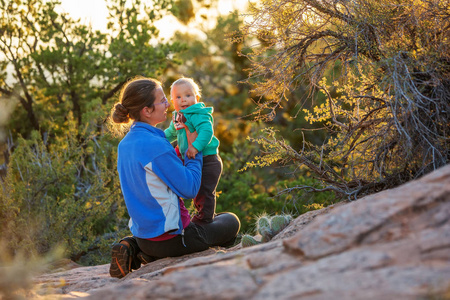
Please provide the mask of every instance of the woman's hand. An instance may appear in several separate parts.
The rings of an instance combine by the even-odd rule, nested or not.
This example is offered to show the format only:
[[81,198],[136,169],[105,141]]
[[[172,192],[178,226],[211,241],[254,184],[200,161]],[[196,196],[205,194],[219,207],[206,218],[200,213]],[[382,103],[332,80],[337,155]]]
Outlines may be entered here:
[[186,153],[187,157],[192,158],[192,159],[195,158],[195,157],[198,152],[198,150],[190,144]]

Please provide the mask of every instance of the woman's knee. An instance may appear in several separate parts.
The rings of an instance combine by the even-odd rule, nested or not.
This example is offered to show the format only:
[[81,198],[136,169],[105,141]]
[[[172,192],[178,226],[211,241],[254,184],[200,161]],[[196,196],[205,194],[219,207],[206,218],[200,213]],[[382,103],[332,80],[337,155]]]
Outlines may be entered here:
[[218,223],[221,224],[229,230],[233,232],[237,235],[240,229],[241,224],[239,218],[234,213],[230,212],[226,212],[218,214],[213,221]]

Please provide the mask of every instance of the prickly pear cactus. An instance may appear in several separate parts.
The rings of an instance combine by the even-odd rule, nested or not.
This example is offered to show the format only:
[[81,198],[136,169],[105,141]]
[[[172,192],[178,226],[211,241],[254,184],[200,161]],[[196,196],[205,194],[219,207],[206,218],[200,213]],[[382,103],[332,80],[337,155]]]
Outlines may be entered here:
[[273,236],[272,232],[270,228],[271,227],[261,227],[259,230],[259,234],[262,236],[261,241],[262,243],[270,241]]
[[258,229],[262,227],[266,227],[270,228],[270,220],[268,216],[264,215],[260,216],[257,220],[257,227]]
[[289,223],[291,219],[291,216],[289,215],[275,215],[277,216],[273,216],[270,220],[270,226],[273,233],[273,235],[275,235],[282,231],[285,227],[286,228]]
[[253,236],[246,234],[242,235],[241,243],[243,247],[247,247],[262,243],[268,242],[277,234],[287,227],[292,220],[292,216],[287,214],[277,215],[270,217],[267,215],[263,215],[258,218],[256,222],[256,230],[261,236],[261,242],[255,240]]
[[242,247],[247,247],[259,244],[260,242],[254,239],[251,235],[245,234],[244,234],[241,239],[241,243]]
[[270,226],[270,219],[266,216],[262,216],[258,218],[257,223],[257,230],[258,232],[262,237],[261,241],[263,242],[267,242],[268,241],[273,237],[273,233]]

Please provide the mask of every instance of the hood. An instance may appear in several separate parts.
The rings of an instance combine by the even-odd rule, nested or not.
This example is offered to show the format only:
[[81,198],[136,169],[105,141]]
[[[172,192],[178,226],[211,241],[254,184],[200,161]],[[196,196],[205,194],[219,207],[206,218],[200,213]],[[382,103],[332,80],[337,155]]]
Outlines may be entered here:
[[206,107],[206,106],[203,102],[199,102],[183,110],[180,110],[181,113],[186,114],[212,114],[214,109],[212,108],[214,107]]

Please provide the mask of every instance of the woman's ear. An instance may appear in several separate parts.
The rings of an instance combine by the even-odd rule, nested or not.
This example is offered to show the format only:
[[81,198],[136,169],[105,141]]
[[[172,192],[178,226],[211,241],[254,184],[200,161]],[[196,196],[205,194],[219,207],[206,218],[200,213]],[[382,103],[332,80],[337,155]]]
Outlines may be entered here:
[[150,107],[145,107],[141,109],[140,114],[141,120],[145,120],[148,119],[153,111]]

